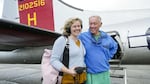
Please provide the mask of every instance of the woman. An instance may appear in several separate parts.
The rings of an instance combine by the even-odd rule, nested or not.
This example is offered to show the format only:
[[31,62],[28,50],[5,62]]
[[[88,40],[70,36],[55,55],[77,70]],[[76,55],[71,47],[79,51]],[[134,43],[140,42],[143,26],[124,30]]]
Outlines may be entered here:
[[[63,28],[63,35],[58,38],[55,42],[53,46],[52,56],[50,62],[53,67],[57,70],[64,73],[65,74],[72,75],[70,76],[75,76],[77,74],[75,70],[76,67],[85,67],[84,58],[85,53],[85,49],[82,43],[78,38],[78,36],[81,32],[82,28],[82,21],[78,18],[72,18],[70,19],[66,22],[66,23]],[[68,38],[69,44],[69,66],[68,68],[62,63],[63,53],[66,43],[66,39]]]

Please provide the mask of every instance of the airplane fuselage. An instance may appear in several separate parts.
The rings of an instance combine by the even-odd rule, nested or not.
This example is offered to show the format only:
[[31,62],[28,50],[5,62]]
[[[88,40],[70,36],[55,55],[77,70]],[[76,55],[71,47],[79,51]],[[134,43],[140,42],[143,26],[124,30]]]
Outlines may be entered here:
[[[150,29],[149,31],[150,26],[149,21],[150,23],[150,9],[123,10],[113,11],[90,11],[77,8],[65,3],[61,0],[48,0],[51,5],[51,7],[49,8],[45,6],[47,5],[41,5],[38,7],[33,8],[29,8],[30,11],[25,10],[25,12],[24,13],[22,9],[23,5],[28,4],[32,1],[23,3],[25,1],[21,0],[19,5],[20,9],[20,10],[16,10],[21,12],[23,13],[17,14],[16,13],[15,18],[20,16],[19,20],[20,22],[25,24],[29,26],[38,26],[37,30],[41,30],[39,28],[47,30],[53,31],[60,34],[62,33],[62,28],[66,20],[67,19],[71,17],[78,17],[82,19],[83,21],[83,28],[82,32],[88,31],[88,20],[89,16],[93,15],[97,15],[101,16],[103,24],[101,28],[101,30],[108,32],[116,41],[117,42],[119,47],[117,52],[113,59],[116,60],[120,60],[120,62],[118,63],[125,64],[150,64],[150,48],[149,50],[150,43],[149,39]],[[46,45],[48,46],[35,47],[32,46],[28,47],[24,47],[10,51],[4,52],[5,51],[0,52],[0,62],[3,63],[40,63],[42,54],[43,54],[44,48],[49,48],[53,45]],[[2,16],[5,15],[4,19],[10,19],[5,17],[9,16],[8,12],[5,9]],[[35,14],[35,21],[30,24],[31,18],[32,16],[33,18]],[[35,8],[40,8],[44,13],[45,14],[38,13],[42,11],[40,11]],[[48,23],[43,24],[45,23],[39,21],[41,17],[43,17],[41,20],[48,22]],[[7,9],[6,5],[10,2],[8,2],[4,4],[4,8]],[[43,3],[47,3],[46,0],[42,0],[40,0],[45,2]],[[47,28],[46,24],[47,25],[49,26],[52,28]],[[46,14],[47,16],[50,12],[50,16],[47,17]],[[51,24],[49,25],[48,25],[49,21],[49,19]],[[22,22],[26,20],[26,23]],[[47,13],[47,8],[49,9],[48,11]],[[27,17],[23,16],[28,16],[28,19]],[[37,25],[42,24],[39,26]],[[21,19],[23,18],[24,20]]]

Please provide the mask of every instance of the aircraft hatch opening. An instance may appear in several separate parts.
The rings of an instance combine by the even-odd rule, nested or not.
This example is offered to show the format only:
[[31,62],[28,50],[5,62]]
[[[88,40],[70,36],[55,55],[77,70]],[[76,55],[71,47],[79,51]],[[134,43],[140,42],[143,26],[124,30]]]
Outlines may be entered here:
[[123,55],[123,48],[122,41],[121,41],[119,33],[116,31],[108,31],[110,32],[106,32],[118,43],[118,48],[117,52],[111,60],[110,59],[110,64],[120,64],[121,63],[121,59]]

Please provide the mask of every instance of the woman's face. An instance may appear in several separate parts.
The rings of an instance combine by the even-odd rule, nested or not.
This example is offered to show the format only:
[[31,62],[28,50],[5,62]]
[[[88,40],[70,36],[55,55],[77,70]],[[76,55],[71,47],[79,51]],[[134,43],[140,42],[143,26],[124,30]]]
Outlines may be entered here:
[[81,33],[81,29],[82,30],[80,21],[76,21],[72,24],[71,29],[71,35],[76,36],[77,36]]

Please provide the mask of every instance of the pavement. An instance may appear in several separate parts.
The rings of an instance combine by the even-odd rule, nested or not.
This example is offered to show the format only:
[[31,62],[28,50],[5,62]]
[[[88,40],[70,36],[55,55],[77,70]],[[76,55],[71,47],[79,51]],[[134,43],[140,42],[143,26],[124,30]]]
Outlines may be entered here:
[[41,74],[41,71],[40,64],[0,64],[0,84],[41,84],[41,76],[42,78]]
[[[41,79],[42,75],[41,74],[41,65],[39,64],[0,64],[0,84],[42,84]],[[126,73],[126,83],[123,76],[123,78],[121,78],[111,77],[111,80],[112,84],[149,84],[150,82],[150,65],[121,65],[121,67],[125,67]],[[122,70],[111,70],[111,76],[113,73],[113,75],[117,74],[124,75],[124,71]]]

